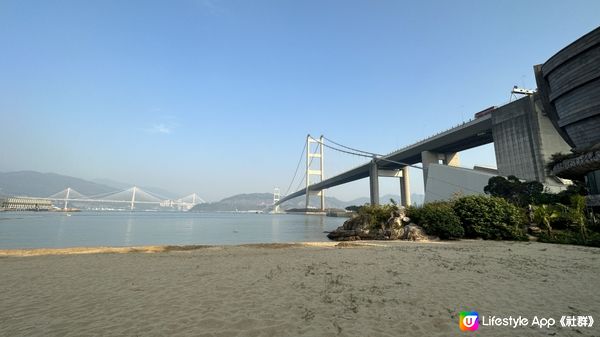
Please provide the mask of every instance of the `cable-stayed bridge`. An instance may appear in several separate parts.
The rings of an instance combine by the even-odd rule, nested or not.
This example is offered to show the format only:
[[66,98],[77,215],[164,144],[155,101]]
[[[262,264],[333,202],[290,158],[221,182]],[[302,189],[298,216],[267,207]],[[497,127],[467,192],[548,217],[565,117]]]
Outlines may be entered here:
[[172,199],[149,192],[145,191],[137,186],[133,187],[123,190],[88,196],[82,194],[72,188],[68,187],[63,190],[45,198],[38,198],[52,201],[55,205],[58,204],[64,209],[68,209],[69,203],[85,204],[107,204],[122,205],[133,211],[137,205],[154,205],[164,207],[175,208],[181,210],[188,210],[197,204],[206,202],[195,193],[176,199]]

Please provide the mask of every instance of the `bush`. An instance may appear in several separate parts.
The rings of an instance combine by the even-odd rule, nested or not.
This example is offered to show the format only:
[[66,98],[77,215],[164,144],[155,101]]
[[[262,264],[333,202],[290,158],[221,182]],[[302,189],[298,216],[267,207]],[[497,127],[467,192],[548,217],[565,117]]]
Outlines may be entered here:
[[378,227],[387,222],[391,215],[392,211],[397,210],[396,206],[392,204],[375,206],[367,204],[358,208],[358,216],[368,221],[372,228]]
[[423,227],[427,234],[437,236],[443,239],[457,239],[464,236],[464,230],[460,223],[460,219],[455,214],[451,203],[445,202],[427,203],[420,208],[412,207],[408,208],[407,216],[414,222]]
[[588,233],[585,237],[581,235],[581,233],[570,231],[553,231],[551,234],[541,233],[538,238],[538,242],[550,243],[563,244],[582,245],[596,247],[600,247],[600,233],[596,233],[594,232]]
[[453,208],[454,212],[459,218],[465,231],[465,236],[473,238],[480,237],[484,239],[490,239],[499,240],[503,239],[510,240],[527,240],[524,228],[525,222],[525,218],[522,210],[504,199],[496,197],[478,196],[467,196],[459,199],[454,203]]

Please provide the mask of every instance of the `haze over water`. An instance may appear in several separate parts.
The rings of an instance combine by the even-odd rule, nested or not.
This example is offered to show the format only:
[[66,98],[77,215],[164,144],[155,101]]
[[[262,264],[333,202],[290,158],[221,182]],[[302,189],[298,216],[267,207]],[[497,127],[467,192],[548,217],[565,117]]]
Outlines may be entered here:
[[0,215],[0,249],[51,248],[109,246],[178,245],[264,243],[279,242],[304,242],[328,240],[323,232],[332,230],[343,223],[345,218],[300,215],[231,213],[189,213],[167,212],[90,212],[72,213],[70,217],[63,213],[51,213],[5,212]]

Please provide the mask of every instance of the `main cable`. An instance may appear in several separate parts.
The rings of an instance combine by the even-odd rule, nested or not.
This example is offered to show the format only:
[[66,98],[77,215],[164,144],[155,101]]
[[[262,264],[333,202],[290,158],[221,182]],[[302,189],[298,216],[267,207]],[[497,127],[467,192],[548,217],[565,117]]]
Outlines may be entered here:
[[324,136],[323,137],[323,138],[334,144],[349,150],[362,153],[371,155],[372,156],[383,156],[383,155],[367,151],[360,150],[355,148],[349,147],[334,141]]
[[307,144],[305,143],[299,159],[295,172],[291,181],[285,193],[287,196],[296,178],[300,165],[302,162],[303,157],[306,150]]

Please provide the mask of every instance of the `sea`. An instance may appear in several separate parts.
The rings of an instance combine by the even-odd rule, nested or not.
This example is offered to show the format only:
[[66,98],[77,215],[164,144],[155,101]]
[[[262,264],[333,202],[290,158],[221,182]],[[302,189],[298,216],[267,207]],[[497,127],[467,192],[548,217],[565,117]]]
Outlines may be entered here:
[[315,215],[291,214],[218,213],[162,212],[92,212],[82,211],[73,213],[53,212],[0,212],[0,249],[64,248],[71,247],[170,245],[231,245],[251,243],[276,243],[328,241],[325,232],[333,230],[342,224],[346,218],[330,217]]

